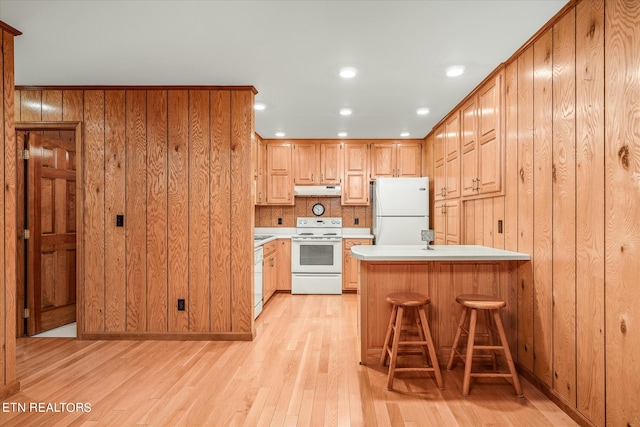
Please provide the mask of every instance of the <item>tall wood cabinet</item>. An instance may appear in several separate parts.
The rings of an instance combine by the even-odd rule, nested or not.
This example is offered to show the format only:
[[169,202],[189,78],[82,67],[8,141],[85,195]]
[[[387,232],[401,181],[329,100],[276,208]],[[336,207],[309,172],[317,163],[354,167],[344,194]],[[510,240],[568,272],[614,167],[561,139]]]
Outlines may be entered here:
[[370,179],[374,180],[379,177],[418,177],[422,176],[421,170],[422,166],[421,162],[422,154],[422,144],[417,142],[387,142],[383,143],[372,143],[370,152],[371,160],[371,170]]
[[448,117],[442,125],[437,128],[434,137],[434,200],[443,200],[456,198],[460,196],[460,112],[456,111]]
[[343,147],[343,165],[342,205],[369,205],[368,152],[368,145],[365,143],[357,143],[345,143]]
[[467,101],[461,109],[462,130],[461,143],[462,160],[461,165],[462,187],[462,196],[473,196],[501,191],[502,187],[503,153],[503,145],[501,132],[502,112],[502,89],[503,71],[481,87],[476,94]]

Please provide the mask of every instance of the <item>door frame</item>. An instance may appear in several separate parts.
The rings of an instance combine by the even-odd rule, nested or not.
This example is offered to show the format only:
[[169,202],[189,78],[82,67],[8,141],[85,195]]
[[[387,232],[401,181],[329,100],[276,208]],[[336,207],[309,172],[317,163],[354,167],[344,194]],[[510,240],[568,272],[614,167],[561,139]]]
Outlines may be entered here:
[[[77,326],[76,338],[81,340],[83,331],[82,324],[84,306],[82,298],[84,288],[83,237],[83,207],[84,203],[83,180],[82,123],[77,121],[59,122],[39,122],[15,122],[15,131],[25,133],[31,131],[37,132],[44,131],[74,131],[77,163],[76,164],[76,318]],[[22,230],[24,229],[25,219],[25,185],[24,162],[22,158],[22,151],[25,147],[18,147],[16,168],[17,190],[17,221],[18,239],[17,245],[16,304],[16,337],[25,337],[24,317],[26,280],[25,273],[26,253]]]

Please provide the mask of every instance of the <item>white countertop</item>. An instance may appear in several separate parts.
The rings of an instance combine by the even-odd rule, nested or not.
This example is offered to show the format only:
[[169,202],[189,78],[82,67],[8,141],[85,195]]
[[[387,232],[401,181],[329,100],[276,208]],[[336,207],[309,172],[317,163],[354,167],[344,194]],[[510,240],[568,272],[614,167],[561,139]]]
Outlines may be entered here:
[[352,247],[351,251],[354,258],[365,261],[492,261],[515,260],[530,260],[530,255],[521,253],[503,250],[477,245],[431,245],[432,250],[425,250],[425,245],[360,245]]

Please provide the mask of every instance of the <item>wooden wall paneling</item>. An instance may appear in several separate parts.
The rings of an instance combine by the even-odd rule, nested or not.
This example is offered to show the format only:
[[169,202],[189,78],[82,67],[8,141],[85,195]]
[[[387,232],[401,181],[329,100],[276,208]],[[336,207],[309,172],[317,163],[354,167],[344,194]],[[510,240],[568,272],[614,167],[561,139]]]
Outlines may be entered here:
[[[283,223],[282,226],[285,227],[296,227],[295,208],[294,206],[282,206]],[[331,207],[333,213],[333,204]],[[339,203],[339,199],[336,198],[338,201]],[[339,216],[341,215],[336,215]]]
[[354,227],[355,211],[354,206],[343,206],[342,213],[343,227]]
[[[354,218],[353,222],[350,226],[354,227],[358,227],[361,228],[366,226],[366,207],[364,206],[354,206]],[[358,223],[356,225],[356,221],[357,219]]]
[[305,197],[297,197],[299,198],[294,198],[295,208],[295,216],[297,217],[301,217],[310,216],[308,215],[307,214],[307,198]]
[[[13,370],[16,362],[15,358],[9,359],[6,350],[15,351],[15,331],[9,329],[9,301],[6,297],[7,288],[10,286],[5,279],[6,263],[5,243],[0,246],[0,399],[14,393],[8,390],[6,372],[8,366],[10,365]],[[2,160],[0,163],[0,184],[4,190],[6,154],[5,147],[7,136],[7,130],[11,125],[6,123],[7,117],[7,97],[11,95],[5,91],[5,74],[8,72],[7,67],[6,56],[4,50],[4,41],[6,34],[4,30],[0,28],[0,45],[1,47],[0,54],[0,155]],[[0,230],[0,237],[2,242],[7,242],[7,235],[5,225],[5,194],[4,191],[0,197],[0,224],[2,227]],[[17,95],[14,92],[14,102]],[[16,225],[18,225],[17,220],[16,216]],[[11,305],[15,305],[12,301]]]
[[283,221],[283,206],[273,206],[271,210],[271,223],[268,225],[271,227],[278,227],[278,220]]
[[254,251],[251,235],[253,231],[254,223],[251,208],[251,190],[250,169],[246,167],[250,160],[250,136],[254,130],[254,93],[250,91],[234,91],[231,95],[231,199],[232,212],[231,225],[233,231],[231,244],[232,250],[231,266],[232,270],[232,332],[247,332],[254,335],[253,296],[253,264],[246,261],[251,259]]
[[482,218],[483,240],[483,246],[494,247],[494,230],[495,232],[494,223],[494,198],[486,198],[482,200],[483,214]]
[[552,314],[552,148],[552,50],[553,42],[551,28],[541,36],[534,44],[534,156],[533,154],[535,196],[534,201],[534,221],[533,225],[534,239],[534,337],[534,374],[547,385],[552,386],[553,319]]
[[517,243],[518,251],[529,254],[532,258],[531,262],[520,264],[518,271],[518,342],[517,361],[528,370],[533,371],[534,350],[533,345],[533,270],[536,261],[534,257],[533,222],[534,191],[533,174],[533,128],[534,124],[533,109],[533,47],[529,47],[518,59],[518,95],[517,100],[518,136],[517,140],[518,150],[518,173],[517,206],[518,216],[517,227],[518,239]]
[[[83,291],[84,301],[79,302],[77,307],[83,311],[83,322],[77,326],[79,332],[101,332],[105,330],[106,303],[105,298],[105,209],[105,127],[105,93],[101,90],[86,91],[83,116],[86,120],[84,128],[84,163],[85,169],[84,180],[85,190],[84,194],[85,206],[83,214],[83,235],[77,235],[76,240],[83,240],[84,247],[91,248],[89,253],[78,255],[84,258],[84,284]],[[117,282],[106,282],[117,286]],[[123,300],[117,303],[122,304]]]
[[[167,90],[148,90],[147,95],[147,201],[147,240],[146,244],[147,250],[146,256],[147,268],[147,330],[151,332],[166,332],[168,327],[167,250],[167,236],[168,232],[167,215],[167,128],[168,124],[167,113]],[[175,310],[176,304],[169,306]]]
[[[25,269],[18,267],[16,271],[16,300],[17,304],[16,308],[16,326],[15,337],[19,338],[25,335],[24,319],[23,315],[25,306],[25,290],[26,278]],[[24,163],[26,162],[20,160],[19,154],[16,169],[17,177],[22,177],[22,179],[17,179],[16,200],[17,206],[25,206],[25,184],[24,174],[25,170]],[[25,245],[18,243],[16,247],[16,251],[17,267],[25,264]],[[19,151],[25,147],[26,135],[27,131],[21,130],[16,130],[16,145]],[[25,214],[24,209],[17,209],[16,226],[18,230],[25,230]],[[0,141],[4,141],[3,117],[0,117]],[[2,300],[5,294],[0,292],[0,320],[2,316],[3,305]],[[4,143],[0,149],[0,158],[4,159]],[[2,99],[2,84],[0,84],[0,99]],[[0,202],[0,212],[3,212],[3,202]],[[3,247],[0,247],[0,259],[2,259],[2,253]],[[0,55],[0,71],[1,67],[2,55]],[[0,174],[4,174],[2,168],[0,168]],[[0,165],[4,166],[4,160]],[[0,238],[4,238],[1,234]]]
[[576,234],[575,211],[576,188],[575,173],[575,87],[576,83],[575,62],[575,8],[553,26],[553,108],[552,187],[553,206],[552,215],[553,228],[552,232],[553,336],[552,364],[553,368],[553,389],[574,408],[576,404],[576,342],[575,338],[576,324],[575,314],[576,310],[575,238]]
[[640,423],[640,406],[637,401],[640,390],[640,366],[637,361],[640,350],[640,288],[637,281],[640,276],[640,204],[640,139],[638,131],[640,127],[640,50],[638,44],[640,40],[640,2],[628,0],[608,0],[605,4],[605,105],[608,112],[605,116],[605,252],[606,256],[605,269],[606,285],[605,289],[606,391],[606,424],[612,426],[623,425],[632,426]]
[[468,200],[463,202],[463,226],[464,240],[460,243],[469,245],[476,244],[475,235],[475,214],[476,200]]
[[168,95],[168,184],[167,188],[168,206],[168,222],[170,226],[168,236],[168,332],[187,332],[189,328],[189,305],[186,305],[186,311],[177,311],[177,299],[183,299],[188,300],[189,294],[189,208],[188,204],[189,174],[189,92],[185,90],[169,90]]
[[[210,253],[210,231],[209,227],[210,217],[209,179],[210,169],[209,91],[203,90],[189,90],[189,190],[188,194],[189,208],[189,295],[187,303],[189,307],[189,332],[205,332],[210,330],[210,273],[209,269]],[[250,157],[245,165],[250,164]]]
[[42,93],[42,121],[49,122],[57,122],[62,121],[63,114],[62,103],[62,90],[44,90]]
[[147,114],[147,107],[146,90],[127,90],[125,102],[125,145],[126,167],[125,180],[126,184],[125,213],[124,222],[125,228],[126,256],[126,332],[146,332],[147,310],[146,227],[147,219],[146,198]]
[[15,123],[14,88],[14,36],[2,30],[2,47],[0,55],[2,59],[2,96],[0,100],[4,108],[3,113],[4,179],[3,185],[4,193],[4,252],[1,254],[4,266],[3,283],[0,287],[0,293],[4,293],[4,300],[0,299],[0,327],[3,327],[2,334],[1,366],[3,373],[0,395],[9,394],[20,389],[16,374],[16,343],[15,338],[16,322],[15,311],[17,267],[15,260],[18,233],[16,212],[17,206],[17,155],[17,150],[14,123]]
[[63,112],[62,119],[64,121],[83,121],[83,99],[84,91],[77,89],[70,90],[63,90],[62,99]]
[[[369,204],[365,206],[365,214],[366,222],[365,227],[371,228],[373,227],[372,208],[372,203],[369,203]],[[434,204],[430,204],[431,207]],[[431,217],[429,221],[432,221]],[[372,198],[368,199],[371,200],[371,199]]]
[[42,120],[42,91],[36,90],[32,91],[22,91],[20,101],[21,121],[28,121],[33,122]]
[[[492,223],[493,237],[493,247],[499,249],[505,249],[505,196],[501,196],[493,198],[493,219]],[[502,221],[502,226],[501,231],[499,228],[499,221]]]
[[519,163],[518,156],[518,65],[519,61],[514,61],[506,66],[505,73],[505,148],[505,186],[504,209],[504,248],[507,250],[518,251],[518,167]]
[[[92,156],[102,157],[104,173],[101,179],[103,183],[105,216],[104,221],[104,272],[102,280],[105,291],[105,332],[126,332],[126,294],[127,290],[126,269],[126,251],[125,228],[116,226],[116,215],[126,215],[125,200],[127,190],[126,179],[127,158],[125,148],[125,90],[112,91],[107,89],[104,96],[104,147],[94,146]],[[85,265],[86,276],[85,282],[88,289],[92,280],[89,276],[89,252],[92,247],[87,239],[87,253]],[[86,185],[86,193],[93,190],[87,178]],[[87,195],[86,212],[89,212],[90,204]],[[87,160],[87,177],[91,174]],[[125,217],[124,222],[126,227],[129,218]]]
[[485,211],[484,206],[485,199],[479,199],[475,201],[474,222],[475,227],[474,240],[474,244],[485,245],[484,215]]
[[211,332],[227,332],[231,330],[231,258],[232,254],[231,241],[232,231],[230,227],[231,221],[231,158],[230,148],[231,144],[230,92],[225,90],[215,90],[210,92],[211,105],[210,114],[211,130],[210,192],[211,196],[211,218],[210,222],[211,236],[210,266],[211,270]]
[[576,343],[577,409],[584,414],[597,425],[605,426],[605,339],[604,335],[605,261],[605,239],[604,232],[605,216],[604,129],[604,0],[592,0],[588,2],[582,1],[576,5],[576,246]]
[[329,199],[330,215],[332,217],[342,217],[342,211],[341,198],[335,197]]
[[263,206],[258,209],[260,210],[259,223],[261,227],[270,227],[271,225],[272,207],[270,206]]

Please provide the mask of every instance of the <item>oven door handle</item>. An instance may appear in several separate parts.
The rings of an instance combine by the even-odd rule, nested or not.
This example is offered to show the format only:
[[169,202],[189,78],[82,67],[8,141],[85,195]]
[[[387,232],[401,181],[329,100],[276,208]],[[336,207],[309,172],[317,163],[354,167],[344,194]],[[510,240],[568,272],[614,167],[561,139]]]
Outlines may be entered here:
[[293,273],[292,276],[299,277],[305,277],[310,278],[312,277],[319,278],[336,277],[342,275],[339,273]]

